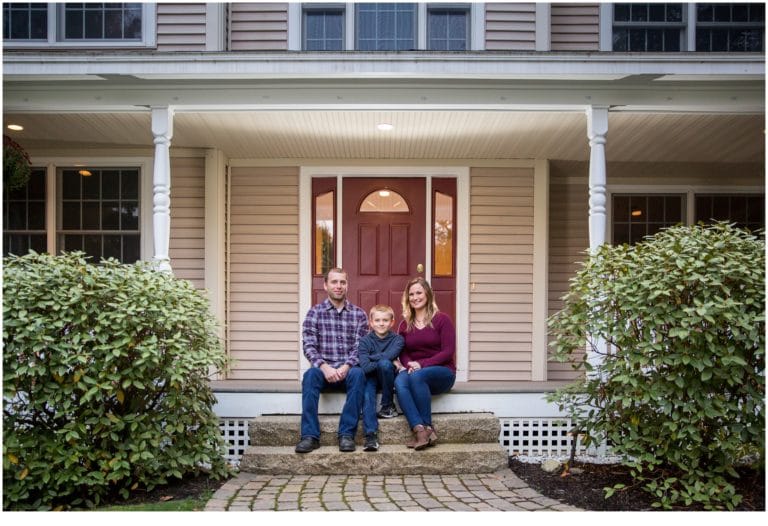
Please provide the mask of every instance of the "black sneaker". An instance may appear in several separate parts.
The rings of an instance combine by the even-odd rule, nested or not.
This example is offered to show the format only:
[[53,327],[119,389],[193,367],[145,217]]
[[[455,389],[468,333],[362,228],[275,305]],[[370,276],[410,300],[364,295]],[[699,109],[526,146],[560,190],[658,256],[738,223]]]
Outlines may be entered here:
[[379,447],[377,433],[373,432],[375,433],[370,433],[365,436],[364,446],[363,450],[367,452],[378,451]]
[[398,417],[398,413],[393,405],[389,405],[391,406],[386,406],[381,408],[381,409],[377,414],[378,418],[387,419]]
[[297,453],[307,453],[319,448],[320,447],[320,443],[318,439],[311,437],[303,437],[297,445],[296,444],[295,451]]
[[339,436],[339,451],[346,452],[351,452],[355,451],[356,445],[355,447],[355,442],[353,438],[349,436]]

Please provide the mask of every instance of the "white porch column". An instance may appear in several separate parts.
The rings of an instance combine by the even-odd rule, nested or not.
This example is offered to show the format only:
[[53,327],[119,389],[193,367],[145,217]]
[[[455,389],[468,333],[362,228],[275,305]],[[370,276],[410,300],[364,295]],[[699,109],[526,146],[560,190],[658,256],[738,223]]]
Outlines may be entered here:
[[[606,167],[605,146],[608,129],[608,106],[589,106],[586,111],[588,120],[588,135],[590,147],[589,182],[589,226],[590,252],[594,253],[605,241],[606,221]],[[606,352],[606,342],[601,338],[596,338],[594,342],[597,352],[591,347],[587,347],[587,362],[594,367],[591,376],[600,374],[598,368],[602,362],[601,354]]]
[[589,182],[589,228],[590,250],[594,252],[597,248],[605,242],[606,220],[606,169],[605,146],[608,129],[608,106],[589,106],[586,111],[588,120],[588,129],[587,134],[589,139],[590,149]]
[[153,229],[154,253],[153,260],[157,269],[166,272],[171,272],[169,253],[170,223],[170,161],[169,150],[173,131],[173,110],[169,107],[153,107],[151,111],[151,128],[154,139],[155,151],[153,181]]

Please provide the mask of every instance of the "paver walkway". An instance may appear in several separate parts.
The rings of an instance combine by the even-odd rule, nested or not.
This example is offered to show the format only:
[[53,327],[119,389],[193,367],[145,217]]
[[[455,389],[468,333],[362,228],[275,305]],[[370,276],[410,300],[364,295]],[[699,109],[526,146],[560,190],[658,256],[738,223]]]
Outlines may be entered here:
[[276,476],[242,473],[225,483],[214,495],[204,509],[208,511],[581,511],[575,508],[537,493],[508,469],[488,474],[428,475],[289,475]]

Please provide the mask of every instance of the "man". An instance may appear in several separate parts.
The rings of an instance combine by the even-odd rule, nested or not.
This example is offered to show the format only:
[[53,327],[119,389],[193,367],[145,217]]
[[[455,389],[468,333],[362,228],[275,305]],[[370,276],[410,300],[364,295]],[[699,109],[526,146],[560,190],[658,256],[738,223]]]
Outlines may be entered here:
[[347,396],[340,418],[338,431],[339,451],[355,451],[354,440],[362,407],[365,382],[365,376],[358,364],[358,342],[368,331],[368,321],[364,311],[347,300],[348,283],[346,270],[334,267],[325,275],[324,288],[328,296],[326,300],[310,309],[303,323],[302,332],[303,351],[311,366],[304,374],[302,384],[302,402],[301,439],[294,450],[298,453],[307,453],[320,447],[320,432],[318,412],[320,392],[326,390],[338,390],[346,392]]

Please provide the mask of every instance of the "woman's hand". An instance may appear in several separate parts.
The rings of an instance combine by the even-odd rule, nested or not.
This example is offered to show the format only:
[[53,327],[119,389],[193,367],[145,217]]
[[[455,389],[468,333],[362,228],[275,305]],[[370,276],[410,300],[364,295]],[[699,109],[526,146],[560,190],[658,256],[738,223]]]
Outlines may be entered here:
[[412,361],[407,364],[408,372],[409,374],[419,370],[422,368],[420,364],[416,361]]

